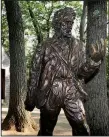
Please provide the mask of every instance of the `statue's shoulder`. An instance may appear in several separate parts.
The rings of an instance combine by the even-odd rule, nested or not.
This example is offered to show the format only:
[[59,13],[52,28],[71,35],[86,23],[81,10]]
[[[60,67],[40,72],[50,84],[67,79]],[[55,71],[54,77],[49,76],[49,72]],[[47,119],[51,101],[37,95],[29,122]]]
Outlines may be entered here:
[[51,46],[53,43],[53,38],[47,38],[46,40],[42,42],[42,46],[44,51],[45,51],[45,54],[50,54],[51,50]]
[[72,39],[75,43],[79,45],[84,44],[82,41],[77,38],[73,37],[72,38]]
[[78,39],[74,37],[72,37],[72,40],[75,46],[81,48],[85,46],[85,43]]
[[47,48],[51,47],[50,46],[53,42],[53,38],[48,38],[44,41],[43,41],[42,45]]

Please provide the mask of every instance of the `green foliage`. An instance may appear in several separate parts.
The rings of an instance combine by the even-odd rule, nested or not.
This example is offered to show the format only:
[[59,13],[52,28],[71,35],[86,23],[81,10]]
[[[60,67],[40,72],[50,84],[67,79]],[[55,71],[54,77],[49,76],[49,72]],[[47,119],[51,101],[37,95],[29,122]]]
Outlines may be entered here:
[[[36,23],[40,28],[41,33],[42,33],[44,41],[47,37],[48,37],[53,35],[53,31],[51,22],[52,22],[53,15],[55,11],[66,6],[68,6],[72,7],[76,10],[77,16],[77,20],[81,20],[80,19],[82,12],[82,4],[80,2],[76,2],[58,1],[57,2],[51,1],[43,1],[45,2],[37,1],[28,1],[30,2],[25,1],[21,1],[20,4],[22,10],[22,14],[24,23],[25,33],[25,43],[26,49],[27,65],[27,69],[29,69],[31,65],[31,59],[33,55],[34,51],[36,48],[38,43],[37,34],[35,31],[34,24],[33,26],[32,17],[31,19],[28,8],[29,5],[35,17]],[[77,31],[79,34],[79,28],[77,25],[75,29],[77,34]]]
[[[38,43],[38,39],[37,34],[35,28],[33,24],[33,21],[30,15],[28,7],[30,7],[35,17],[35,21],[38,26],[38,30],[39,29],[43,36],[43,39],[44,41],[47,37],[51,37],[53,34],[52,24],[51,24],[54,12],[57,10],[66,6],[74,8],[76,12],[75,30],[76,34],[78,34],[77,36],[79,37],[79,25],[82,13],[82,2],[78,1],[19,1],[20,7],[21,7],[23,22],[24,29],[25,45],[25,49],[27,68],[27,75],[28,75],[31,64],[32,57],[36,48]],[[1,31],[2,35],[1,39],[2,41],[2,45],[5,49],[9,56],[9,42],[8,37],[9,35],[8,31],[8,27],[4,3],[2,0],[2,21],[1,23],[2,27]],[[107,63],[107,78],[109,78],[109,71],[108,73],[109,67],[109,63],[108,65],[109,59],[109,53],[108,51],[106,55]],[[95,11],[94,15],[98,13],[99,12]]]
[[[29,12],[29,8],[27,7],[30,7],[35,17],[35,21],[38,26],[38,30],[39,28],[41,33],[42,33],[44,41],[47,37],[49,37],[53,35],[53,31],[51,22],[53,17],[54,12],[57,10],[66,6],[69,6],[75,9],[77,16],[77,21],[79,22],[81,17],[82,11],[82,6],[81,2],[77,1],[70,1],[72,2],[64,1],[19,1],[20,7],[21,7],[23,22],[24,29],[25,43],[26,62],[27,64],[27,75],[29,71],[29,69],[31,66],[31,60],[34,52],[37,46],[38,42],[38,35],[35,29],[35,27],[33,23],[33,21],[31,17]],[[3,2],[2,3],[2,44],[5,48],[6,51],[9,52],[8,32],[8,26],[6,16],[5,8]],[[79,29],[78,24],[75,28],[76,33],[79,33]]]
[[9,42],[8,38],[9,36],[8,27],[6,15],[6,12],[3,0],[2,2],[1,5],[2,3],[1,9],[2,7],[2,14],[1,27],[2,25],[1,34],[2,34],[1,37],[1,43],[5,50],[8,55],[9,55]]

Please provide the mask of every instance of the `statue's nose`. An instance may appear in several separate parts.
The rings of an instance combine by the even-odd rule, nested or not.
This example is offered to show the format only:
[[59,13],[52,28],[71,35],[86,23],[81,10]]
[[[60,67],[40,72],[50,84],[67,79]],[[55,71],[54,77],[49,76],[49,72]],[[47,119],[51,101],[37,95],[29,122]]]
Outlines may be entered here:
[[68,26],[68,29],[71,30],[72,28],[72,26]]
[[66,25],[69,27],[67,28],[72,29],[72,24],[70,23]]

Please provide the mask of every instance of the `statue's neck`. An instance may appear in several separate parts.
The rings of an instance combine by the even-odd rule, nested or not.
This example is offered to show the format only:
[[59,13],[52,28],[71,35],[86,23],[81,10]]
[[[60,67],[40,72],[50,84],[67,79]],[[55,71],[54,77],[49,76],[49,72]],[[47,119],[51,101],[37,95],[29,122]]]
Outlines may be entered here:
[[72,37],[71,35],[71,37],[67,37],[58,32],[56,32],[53,37],[57,38],[58,39],[62,39],[66,41],[70,40]]
[[69,37],[66,37],[62,35],[59,33],[55,33],[53,37],[55,39],[59,40],[60,41],[61,40],[67,44],[69,45],[73,45],[71,44],[74,40],[74,37],[73,36]]

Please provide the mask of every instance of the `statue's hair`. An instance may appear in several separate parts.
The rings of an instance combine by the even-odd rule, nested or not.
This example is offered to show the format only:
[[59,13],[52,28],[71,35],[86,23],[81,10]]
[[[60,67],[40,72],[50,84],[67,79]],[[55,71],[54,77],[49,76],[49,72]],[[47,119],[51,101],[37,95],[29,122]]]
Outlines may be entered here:
[[54,17],[52,23],[52,27],[56,30],[58,30],[60,27],[60,23],[64,21],[63,20],[65,17],[70,18],[71,18],[75,19],[76,15],[76,14],[73,8],[69,7],[65,7],[65,8],[59,10],[55,12]]

